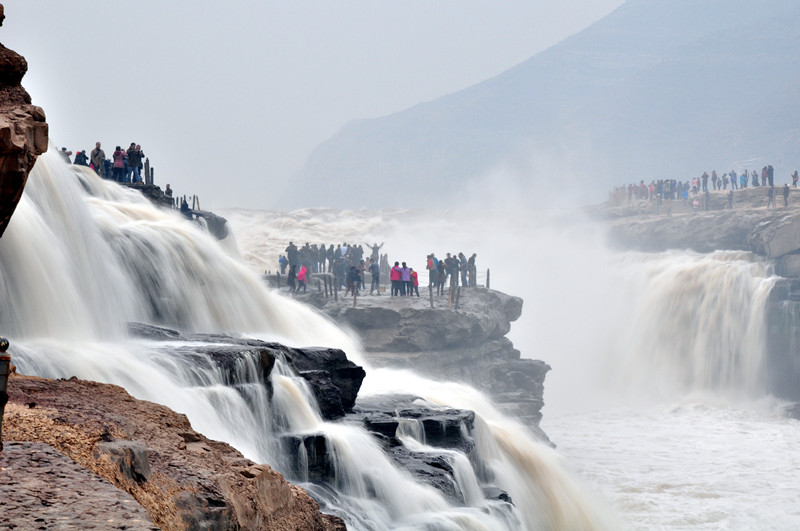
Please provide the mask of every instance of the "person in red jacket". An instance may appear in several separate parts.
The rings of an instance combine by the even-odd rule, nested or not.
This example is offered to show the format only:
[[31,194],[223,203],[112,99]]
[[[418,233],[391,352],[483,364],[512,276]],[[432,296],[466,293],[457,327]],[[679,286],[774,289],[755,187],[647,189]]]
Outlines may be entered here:
[[402,270],[399,266],[399,262],[395,262],[394,266],[390,269],[391,292],[391,296],[400,295],[400,286],[402,282]]
[[412,296],[415,291],[417,297],[420,297],[418,287],[419,283],[418,280],[418,276],[417,272],[410,268],[410,290],[408,296]]

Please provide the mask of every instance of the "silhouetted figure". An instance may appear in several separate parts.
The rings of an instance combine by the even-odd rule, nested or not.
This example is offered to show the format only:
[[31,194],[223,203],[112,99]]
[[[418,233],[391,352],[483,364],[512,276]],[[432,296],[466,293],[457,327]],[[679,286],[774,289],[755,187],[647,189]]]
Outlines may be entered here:
[[89,161],[87,156],[85,152],[85,150],[81,150],[75,155],[74,164],[77,165],[85,166],[89,166]]

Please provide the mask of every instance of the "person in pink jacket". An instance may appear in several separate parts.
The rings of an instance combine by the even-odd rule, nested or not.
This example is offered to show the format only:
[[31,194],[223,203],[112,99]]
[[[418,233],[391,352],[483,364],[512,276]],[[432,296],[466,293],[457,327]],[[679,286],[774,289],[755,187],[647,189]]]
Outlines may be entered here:
[[399,266],[399,262],[395,262],[394,266],[390,269],[391,292],[391,296],[400,295],[400,291],[402,284],[402,270]]
[[307,280],[307,269],[303,264],[297,274],[297,278],[298,284],[297,291],[299,292],[302,287],[304,293],[306,292]]

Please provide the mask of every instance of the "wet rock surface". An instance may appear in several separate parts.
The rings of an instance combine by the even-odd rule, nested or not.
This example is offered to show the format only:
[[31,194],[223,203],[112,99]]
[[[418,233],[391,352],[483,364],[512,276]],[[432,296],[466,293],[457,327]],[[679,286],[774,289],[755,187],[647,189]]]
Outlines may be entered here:
[[0,498],[2,502],[0,513],[0,528],[12,530],[44,529],[155,530],[160,528],[154,525],[147,512],[131,495],[119,489],[103,478],[82,467],[49,445],[39,442],[7,442],[0,454]]
[[505,336],[522,311],[523,300],[488,288],[461,288],[458,309],[451,307],[446,296],[433,296],[434,308],[430,309],[430,295],[425,288],[420,290],[423,297],[405,297],[365,296],[358,299],[356,308],[352,307],[352,299],[336,301],[313,296],[315,306],[334,319],[351,328],[360,336],[372,366],[410,369],[433,378],[467,383],[486,393],[504,411],[525,423],[543,440],[549,440],[538,427],[543,406],[544,381],[550,366],[542,361],[522,358],[521,354]]
[[[277,343],[245,338],[239,338],[218,334],[182,334],[175,330],[138,323],[128,323],[128,332],[135,337],[159,340],[184,341],[190,346],[178,349],[183,355],[195,358],[198,364],[206,363],[209,358],[226,374],[226,383],[234,387],[241,383],[243,365],[249,361],[256,369],[258,381],[271,388],[269,377],[276,359],[284,359],[296,374],[308,382],[317,399],[323,419],[331,420],[343,417],[347,411],[351,411],[366,373],[363,368],[348,360],[346,354],[342,350],[321,347],[293,348]],[[198,341],[209,345],[195,345]]]

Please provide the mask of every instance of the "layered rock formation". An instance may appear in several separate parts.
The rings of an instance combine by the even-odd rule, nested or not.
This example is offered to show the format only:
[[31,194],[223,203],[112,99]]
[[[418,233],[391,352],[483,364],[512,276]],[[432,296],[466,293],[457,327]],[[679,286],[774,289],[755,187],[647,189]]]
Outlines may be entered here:
[[[0,495],[15,502],[5,506],[0,521],[6,519],[20,525],[52,522],[70,526],[80,522],[81,528],[91,528],[98,518],[106,519],[95,528],[117,528],[109,522],[116,517],[134,518],[118,522],[122,529],[153,529],[146,516],[160,529],[251,529],[322,530],[345,529],[339,518],[321,514],[317,505],[303,489],[290,484],[268,466],[254,463],[226,444],[210,440],[192,429],[186,417],[157,404],[135,400],[119,387],[74,379],[57,381],[16,375],[12,379],[4,429],[5,438],[13,441],[43,443],[50,446],[9,443],[12,453],[3,455],[3,479],[0,483]],[[73,470],[76,465],[66,468],[49,447],[65,455],[85,470]],[[41,499],[43,489],[54,488],[62,487],[54,498]],[[20,491],[20,486],[35,481],[39,488]],[[109,483],[124,492],[114,493],[106,487]],[[69,484],[58,483],[57,478],[70,478]],[[75,505],[72,500],[83,497],[82,505]],[[31,466],[30,462],[35,456],[40,465]],[[132,498],[144,509],[133,507]]]
[[510,331],[511,323],[520,317],[523,299],[481,287],[461,289],[458,310],[449,305],[447,298],[434,295],[434,309],[430,308],[430,295],[423,290],[424,297],[360,297],[356,308],[350,301],[315,298],[318,306],[333,319],[355,331],[360,337],[371,364],[380,367],[407,368],[437,378],[468,383],[487,393],[508,413],[523,420],[545,440],[545,435],[537,428],[543,407],[544,379],[550,368],[543,360],[522,359],[519,352],[505,335]]
[[[20,83],[27,70],[27,63],[22,56],[0,45],[0,235],[1,237],[21,197],[29,173],[39,155],[46,151],[48,144],[48,127],[43,109],[31,104],[31,99]],[[0,26],[4,18],[2,5],[0,5]]]

